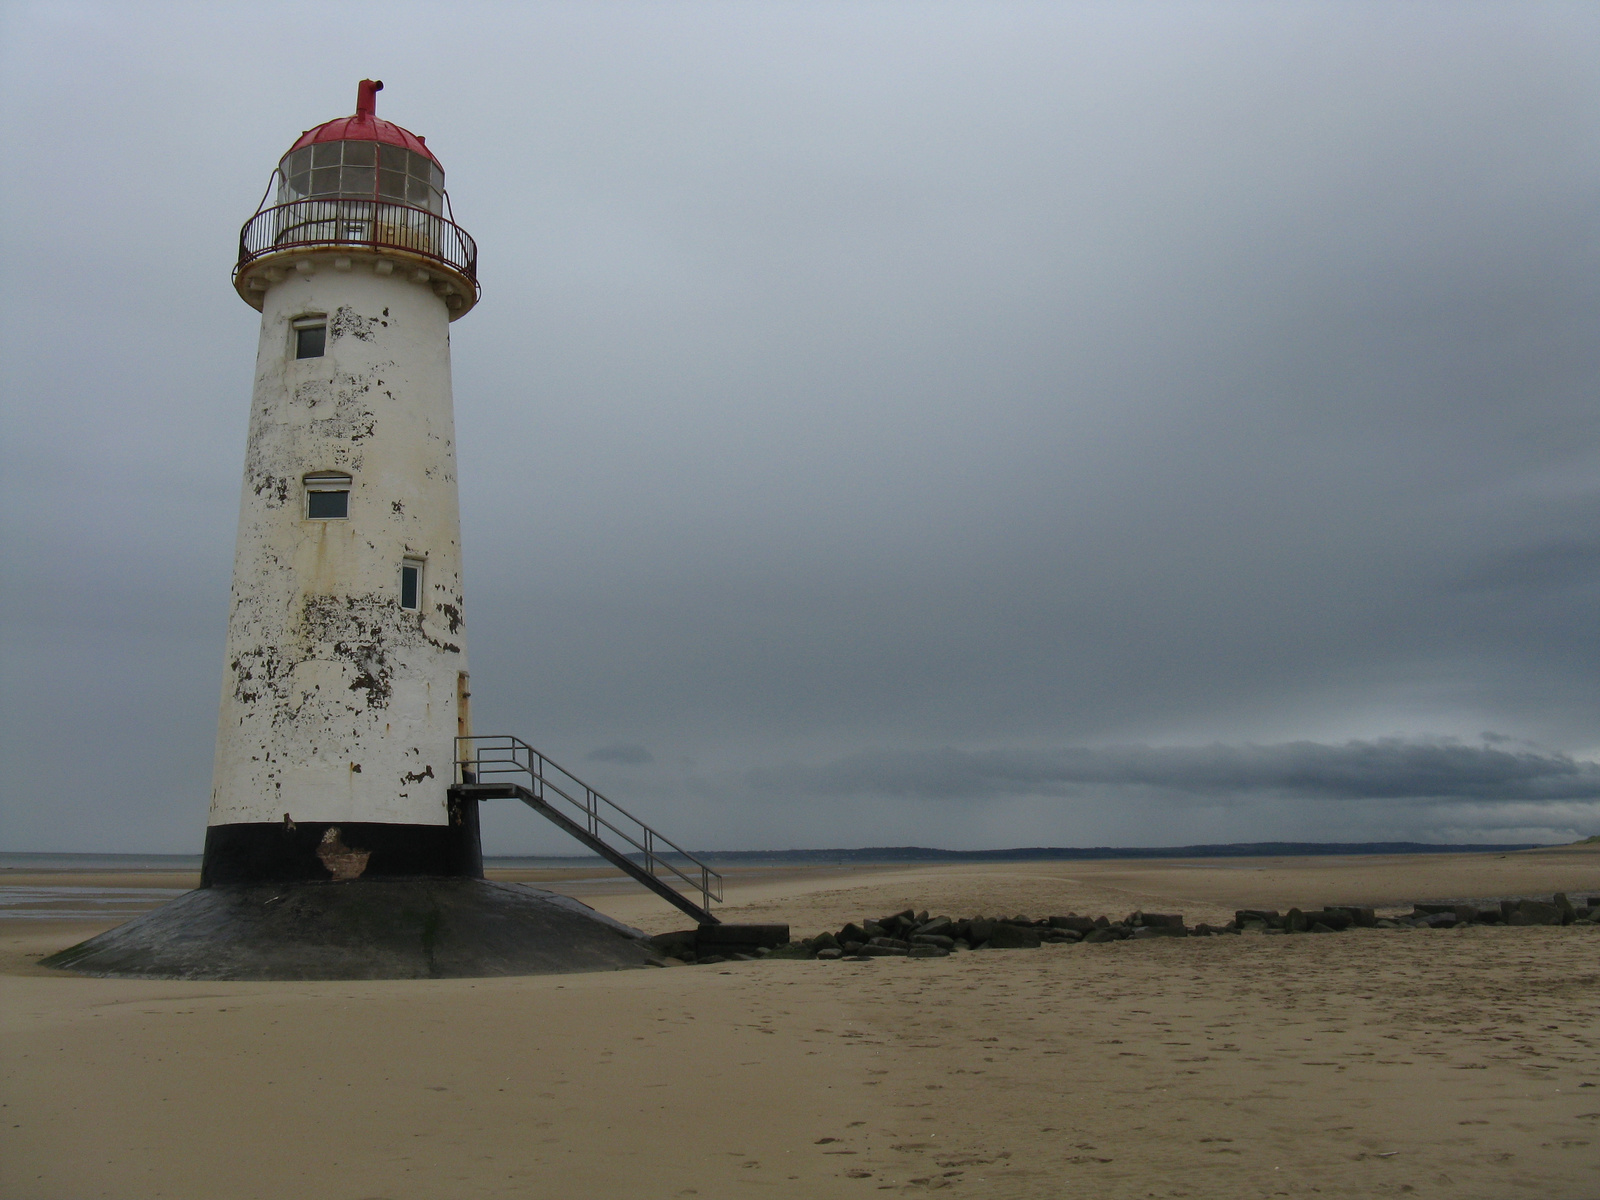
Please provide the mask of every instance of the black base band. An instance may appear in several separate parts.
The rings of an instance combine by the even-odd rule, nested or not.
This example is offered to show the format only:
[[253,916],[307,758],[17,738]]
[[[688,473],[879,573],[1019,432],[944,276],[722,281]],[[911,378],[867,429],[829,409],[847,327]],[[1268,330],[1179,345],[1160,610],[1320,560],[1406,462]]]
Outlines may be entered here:
[[207,828],[200,886],[271,883],[418,878],[484,878],[477,801],[465,800],[452,803],[452,824],[440,826],[367,822],[240,823]]

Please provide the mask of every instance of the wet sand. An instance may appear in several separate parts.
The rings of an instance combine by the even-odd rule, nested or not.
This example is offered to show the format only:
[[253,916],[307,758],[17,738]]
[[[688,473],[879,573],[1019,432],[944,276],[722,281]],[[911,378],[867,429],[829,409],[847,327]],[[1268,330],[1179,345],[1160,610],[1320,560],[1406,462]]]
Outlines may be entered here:
[[[935,1190],[986,1197],[1310,1196],[1593,1197],[1600,1148],[1600,929],[1474,929],[1146,941],[863,963],[771,962],[563,977],[344,984],[174,983],[84,979],[38,968],[32,960],[106,925],[38,918],[0,922],[1,1195],[8,1197],[527,1197],[842,1196]],[[1183,911],[1191,921],[1226,917],[1234,907],[1403,902],[1553,892],[1600,895],[1600,851],[1575,849],[1485,856],[997,864],[750,870],[731,882],[727,920],[790,920],[797,935],[909,906],[953,913]],[[662,902],[595,876],[543,882],[652,931],[684,925]]]

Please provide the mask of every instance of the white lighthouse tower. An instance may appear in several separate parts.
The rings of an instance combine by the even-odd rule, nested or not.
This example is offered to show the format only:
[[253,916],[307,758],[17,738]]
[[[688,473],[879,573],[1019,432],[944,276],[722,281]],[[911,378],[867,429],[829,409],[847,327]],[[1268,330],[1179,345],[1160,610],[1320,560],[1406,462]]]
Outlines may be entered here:
[[456,737],[470,732],[448,325],[477,301],[475,242],[451,218],[443,168],[422,138],[374,114],[379,81],[361,82],[355,114],[306,130],[280,160],[260,211],[243,228],[234,287],[262,315],[245,463],[203,879],[220,884],[276,880],[481,874],[476,821],[449,800]]
[[226,979],[336,979],[490,975],[620,969],[659,961],[645,936],[558,894],[484,879],[477,815],[479,801],[518,799],[724,938],[787,940],[787,927],[724,927],[699,903],[720,899],[720,875],[517,738],[471,736],[448,325],[478,302],[476,244],[454,221],[441,165],[420,137],[375,115],[378,81],[361,81],[355,113],[304,132],[277,164],[260,207],[241,232],[234,288],[261,316],[201,886],[166,905],[41,961],[93,975]]

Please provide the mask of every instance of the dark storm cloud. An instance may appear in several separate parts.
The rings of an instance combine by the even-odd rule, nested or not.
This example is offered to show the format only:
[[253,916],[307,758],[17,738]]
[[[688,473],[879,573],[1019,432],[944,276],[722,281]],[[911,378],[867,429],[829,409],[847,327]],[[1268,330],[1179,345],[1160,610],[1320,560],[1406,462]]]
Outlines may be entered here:
[[1490,557],[1464,580],[1465,587],[1472,589],[1498,589],[1537,592],[1581,588],[1593,594],[1600,583],[1600,534],[1588,533],[1516,548]]
[[[479,242],[484,300],[451,330],[475,727],[522,736],[562,762],[647,745],[654,761],[585,760],[599,787],[676,837],[701,844],[991,844],[1133,839],[1229,841],[1245,836],[1554,839],[1597,831],[1588,764],[1600,755],[1600,418],[1599,5],[1350,1],[1296,4],[456,4],[446,24],[426,5],[160,6],[16,3],[0,12],[0,271],[5,654],[0,847],[161,850],[197,846],[204,817],[258,317],[230,292],[231,254],[273,164],[302,128],[350,111],[358,77],[385,78],[379,114],[423,133],[445,163],[455,214]],[[989,804],[944,804],[931,746],[949,746],[951,776]],[[487,813],[491,850],[526,846],[526,824]],[[789,806],[773,774],[788,761],[810,782]],[[883,777],[872,804],[823,783],[856,778]],[[1431,785],[1440,805],[1324,798],[1413,796]],[[1471,749],[1485,727],[1527,740]],[[1149,744],[1234,750],[1072,750]]]
[[1600,801],[1600,763],[1580,761],[1564,754],[1393,738],[1331,745],[1308,742],[1245,746],[1065,748],[1051,751],[876,751],[849,755],[822,766],[751,770],[749,784],[764,791],[830,795],[878,795],[932,799],[989,799],[999,796],[1060,796],[1134,787],[1213,801],[1267,792],[1292,800],[1396,800],[1486,802]]

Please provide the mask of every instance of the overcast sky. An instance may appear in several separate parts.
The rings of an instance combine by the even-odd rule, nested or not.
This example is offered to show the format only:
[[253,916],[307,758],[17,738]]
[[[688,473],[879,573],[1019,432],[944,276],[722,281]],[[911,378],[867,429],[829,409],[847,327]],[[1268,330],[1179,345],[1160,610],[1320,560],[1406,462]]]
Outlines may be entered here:
[[[452,329],[475,725],[522,736],[692,847],[1142,845],[1269,839],[1568,840],[1600,830],[1600,6],[1591,3],[1052,3],[325,5],[4,4],[0,9],[0,380],[4,389],[4,850],[195,851],[202,841],[258,316],[229,287],[238,231],[299,131],[352,110],[358,78],[384,79],[378,114],[425,135],[444,164],[457,218],[480,242],[483,302]],[[489,852],[576,852],[523,810],[485,818]]]

